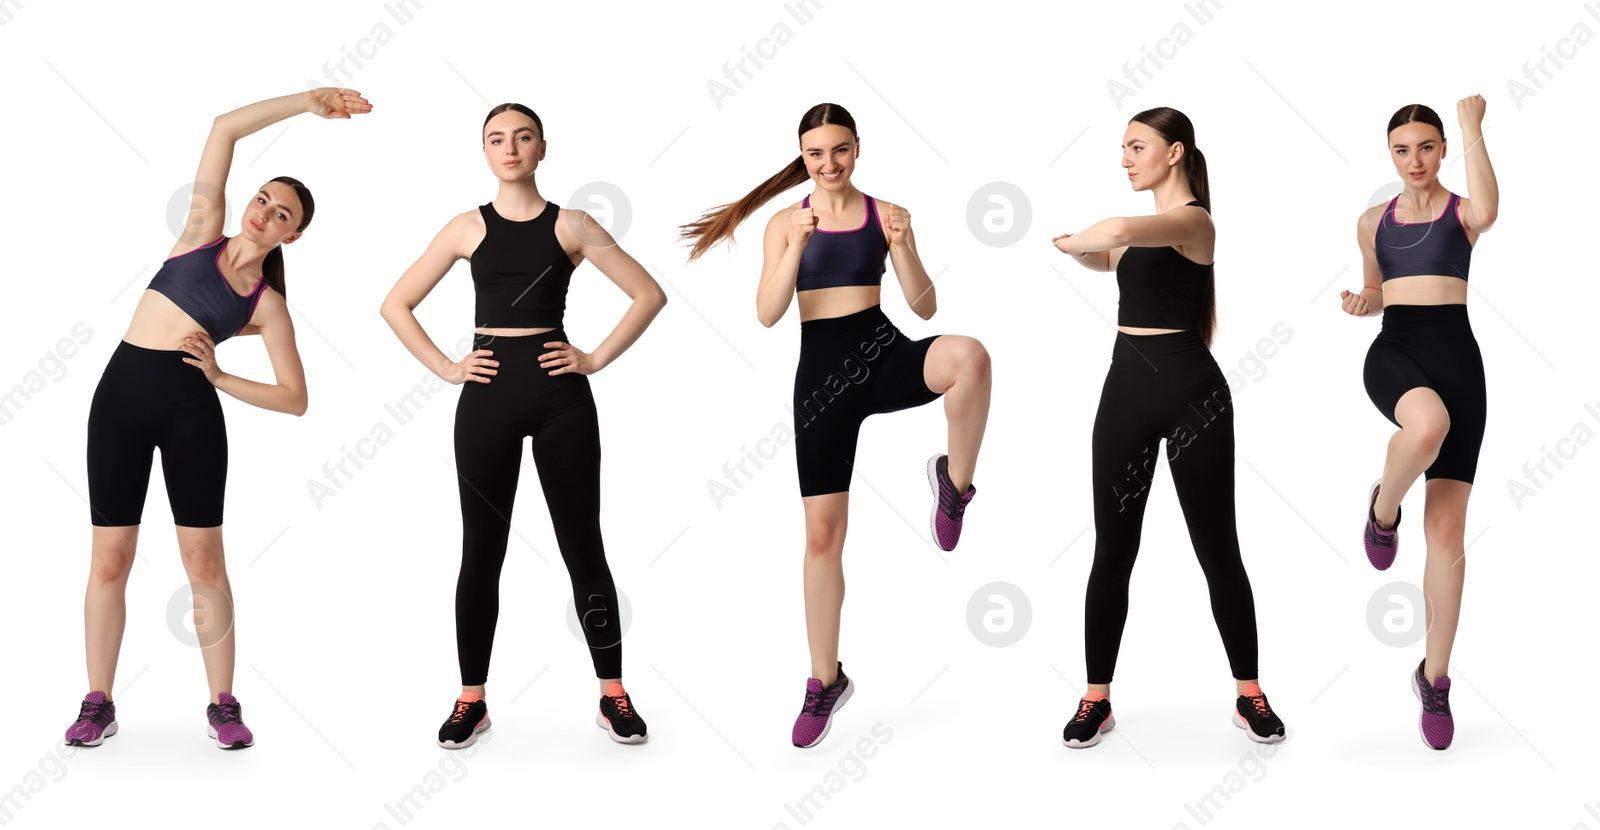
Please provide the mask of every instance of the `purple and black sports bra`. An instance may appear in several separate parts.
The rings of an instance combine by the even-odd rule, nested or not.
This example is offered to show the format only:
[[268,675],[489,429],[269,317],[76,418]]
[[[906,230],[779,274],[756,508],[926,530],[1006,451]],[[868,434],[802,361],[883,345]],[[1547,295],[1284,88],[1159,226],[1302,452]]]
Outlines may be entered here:
[[[879,286],[885,271],[889,244],[882,230],[873,198],[864,194],[866,205],[864,224],[856,229],[831,231],[816,228],[801,255],[796,284],[796,292],[844,286]],[[802,208],[810,207],[808,194],[802,202]]]
[[269,286],[264,276],[247,296],[238,294],[221,271],[218,261],[230,238],[223,237],[216,241],[183,254],[167,259],[146,288],[161,293],[197,322],[217,345],[234,336],[250,321],[263,291]]
[[1413,275],[1434,275],[1453,276],[1468,280],[1472,248],[1459,217],[1459,196],[1452,193],[1442,214],[1430,222],[1401,223],[1393,219],[1393,212],[1399,195],[1390,201],[1381,218],[1375,234],[1375,255],[1380,268],[1382,281]]

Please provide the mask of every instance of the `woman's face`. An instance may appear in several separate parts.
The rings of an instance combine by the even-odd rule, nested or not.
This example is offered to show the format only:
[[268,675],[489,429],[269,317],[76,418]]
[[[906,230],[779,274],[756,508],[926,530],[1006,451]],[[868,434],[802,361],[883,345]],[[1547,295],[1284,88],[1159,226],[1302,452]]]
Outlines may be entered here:
[[1401,181],[1420,188],[1426,187],[1436,178],[1446,151],[1445,141],[1437,129],[1430,125],[1420,122],[1410,122],[1397,127],[1389,133],[1389,146],[1391,157]]
[[1183,151],[1182,145],[1170,144],[1150,126],[1135,121],[1128,124],[1123,140],[1122,166],[1128,175],[1131,187],[1135,191],[1149,190],[1157,186],[1176,170]]
[[241,235],[252,242],[269,248],[294,242],[300,235],[298,229],[302,221],[302,204],[295,190],[285,183],[273,181],[265,184],[254,196],[244,212],[241,225]]
[[509,110],[494,116],[484,128],[484,151],[486,161],[494,174],[503,181],[515,181],[532,176],[545,152],[545,143],[538,127],[532,119],[520,112]]
[[800,148],[809,175],[819,189],[834,191],[842,190],[848,183],[860,151],[860,145],[852,131],[842,125],[828,124],[810,129],[801,135]]

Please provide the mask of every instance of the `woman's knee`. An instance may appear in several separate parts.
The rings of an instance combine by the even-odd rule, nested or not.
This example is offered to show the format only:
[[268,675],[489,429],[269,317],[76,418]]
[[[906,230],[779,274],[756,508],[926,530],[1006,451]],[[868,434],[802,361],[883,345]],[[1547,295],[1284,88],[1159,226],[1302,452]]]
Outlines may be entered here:
[[952,336],[953,356],[957,376],[972,379],[980,379],[989,377],[991,373],[991,360],[989,352],[979,340],[965,336]]
[[184,545],[180,550],[183,567],[192,582],[210,584],[218,582],[226,576],[225,560],[222,549],[218,546],[207,544]]
[[136,556],[137,526],[129,528],[110,528],[96,527],[91,548],[91,581],[101,584],[125,582],[128,578]]
[[132,550],[97,550],[92,555],[90,578],[93,583],[103,585],[125,583],[129,578],[134,559]]
[[1437,547],[1448,550],[1458,550],[1464,547],[1465,524],[1464,516],[1450,511],[1425,512],[1424,519],[1424,532],[1430,548]]
[[1406,434],[1418,443],[1421,448],[1432,454],[1436,454],[1442,446],[1450,428],[1450,419],[1448,411],[1431,390],[1427,390],[1428,397],[1416,401],[1414,405],[1409,401],[1402,401],[1403,409],[1397,409],[1398,417]]
[[845,535],[845,522],[841,519],[819,519],[813,518],[806,521],[806,553],[808,557],[817,556],[839,556],[842,552]]

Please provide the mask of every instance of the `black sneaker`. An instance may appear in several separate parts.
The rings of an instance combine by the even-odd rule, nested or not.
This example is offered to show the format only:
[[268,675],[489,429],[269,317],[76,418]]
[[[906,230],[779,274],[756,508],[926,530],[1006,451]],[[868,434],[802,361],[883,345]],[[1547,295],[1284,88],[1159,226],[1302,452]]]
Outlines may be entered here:
[[1114,727],[1115,723],[1109,698],[1099,692],[1091,690],[1080,700],[1077,713],[1063,730],[1063,744],[1071,748],[1086,748],[1098,743],[1105,732],[1111,731]]
[[610,683],[600,701],[596,724],[607,731],[611,739],[617,742],[632,744],[641,743],[647,740],[647,728],[645,723],[636,711],[621,684]]
[[477,740],[478,734],[490,728],[491,722],[487,714],[487,705],[481,697],[472,692],[464,692],[455,702],[452,714],[440,728],[438,736],[438,746],[448,749],[460,749],[470,746]]
[[1284,740],[1286,735],[1284,723],[1271,709],[1264,694],[1257,683],[1247,683],[1245,692],[1237,698],[1232,720],[1235,725],[1245,730],[1251,740],[1261,743],[1276,743]]

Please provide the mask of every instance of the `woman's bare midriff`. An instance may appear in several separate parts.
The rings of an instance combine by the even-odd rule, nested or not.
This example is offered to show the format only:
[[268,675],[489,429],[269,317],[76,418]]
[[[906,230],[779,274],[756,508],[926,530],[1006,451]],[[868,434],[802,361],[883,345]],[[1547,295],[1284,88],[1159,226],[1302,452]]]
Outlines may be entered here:
[[881,286],[841,286],[803,291],[796,293],[801,321],[846,316],[881,303]]
[[[200,324],[167,297],[158,291],[146,289],[143,293],[123,340],[135,346],[158,350],[178,350],[184,343],[185,338],[194,336],[197,332],[204,331]],[[208,332],[214,339],[216,334]]]
[[1455,276],[1425,275],[1414,275],[1390,279],[1382,283],[1383,305],[1426,305],[1465,304],[1467,300],[1468,281]]

